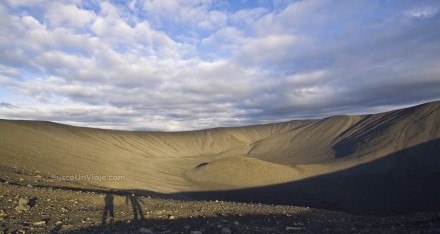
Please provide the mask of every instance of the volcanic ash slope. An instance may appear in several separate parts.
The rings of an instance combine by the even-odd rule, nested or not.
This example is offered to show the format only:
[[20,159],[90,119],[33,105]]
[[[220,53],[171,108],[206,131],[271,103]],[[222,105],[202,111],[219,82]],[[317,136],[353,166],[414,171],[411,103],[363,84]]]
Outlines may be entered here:
[[[272,185],[301,180],[346,170],[351,175],[386,175],[399,177],[435,174],[440,172],[438,141],[440,137],[440,102],[433,102],[410,108],[372,115],[358,116],[337,116],[319,120],[304,120],[254,126],[230,128],[222,128],[185,132],[132,132],[76,127],[48,122],[0,120],[0,156],[1,166],[25,168],[53,175],[79,175],[83,174],[106,175],[124,175],[126,180],[118,181],[80,181],[83,183],[118,189],[137,189],[168,193],[191,191],[224,190]],[[382,165],[369,166],[368,169],[348,170],[396,154],[398,155]],[[409,154],[404,150],[428,143],[429,149],[419,149],[423,154],[413,152]]]

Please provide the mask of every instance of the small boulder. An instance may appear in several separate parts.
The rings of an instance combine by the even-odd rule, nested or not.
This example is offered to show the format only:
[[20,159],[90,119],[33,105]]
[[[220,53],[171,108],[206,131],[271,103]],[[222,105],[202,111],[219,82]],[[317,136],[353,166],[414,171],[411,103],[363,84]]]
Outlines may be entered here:
[[42,220],[40,221],[38,221],[31,224],[34,226],[46,226],[47,222],[46,220]]
[[5,218],[9,216],[5,213],[5,211],[4,210],[0,210],[0,218]]
[[30,203],[30,199],[25,197],[20,197],[18,201],[18,205],[15,209],[20,212],[22,211],[26,211],[30,209],[31,208]]
[[227,227],[223,227],[221,230],[221,234],[232,234],[232,231],[228,228]]
[[28,205],[30,203],[30,199],[26,197],[20,197],[18,201],[18,205]]
[[4,210],[0,210],[0,221],[3,221],[8,217],[8,213],[7,215]]

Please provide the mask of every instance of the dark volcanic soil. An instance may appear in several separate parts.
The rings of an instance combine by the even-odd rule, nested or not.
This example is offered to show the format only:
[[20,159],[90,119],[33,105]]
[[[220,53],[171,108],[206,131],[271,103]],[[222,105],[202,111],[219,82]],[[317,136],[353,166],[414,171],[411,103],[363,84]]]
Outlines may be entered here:
[[[1,175],[0,194],[0,230],[5,233],[201,233],[336,233],[440,233],[440,212],[419,213],[385,217],[374,217],[356,216],[343,213],[302,207],[240,203],[216,201],[201,201],[177,200],[144,196],[126,191],[111,191],[73,184],[69,188],[48,182],[39,172],[28,173],[24,171],[17,171],[7,173],[3,170]],[[16,211],[20,198],[26,198],[32,201],[29,209],[22,211]],[[115,214],[110,212],[112,206]],[[105,224],[102,219],[104,213]]]

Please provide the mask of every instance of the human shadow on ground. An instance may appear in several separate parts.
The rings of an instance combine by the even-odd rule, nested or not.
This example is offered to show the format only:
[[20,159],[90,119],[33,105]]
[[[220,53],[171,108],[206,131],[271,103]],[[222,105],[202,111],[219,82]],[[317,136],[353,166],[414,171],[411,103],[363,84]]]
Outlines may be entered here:
[[114,192],[112,191],[109,193],[107,193],[104,198],[104,206],[103,211],[101,224],[102,223],[104,226],[107,222],[107,219],[110,225],[113,224],[114,220],[114,196],[111,192]]
[[136,220],[143,220],[145,219],[144,215],[143,210],[139,202],[140,202],[143,204],[145,203],[137,196],[133,192],[131,193],[126,195],[125,197],[127,206],[129,202],[131,204],[133,215],[133,219]]

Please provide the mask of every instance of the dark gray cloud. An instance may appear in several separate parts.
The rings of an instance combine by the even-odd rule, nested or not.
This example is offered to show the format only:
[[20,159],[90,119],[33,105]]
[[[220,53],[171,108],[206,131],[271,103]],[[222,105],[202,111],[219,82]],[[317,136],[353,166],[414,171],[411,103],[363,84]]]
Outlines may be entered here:
[[9,103],[5,102],[0,102],[0,108],[15,108],[17,107]]

